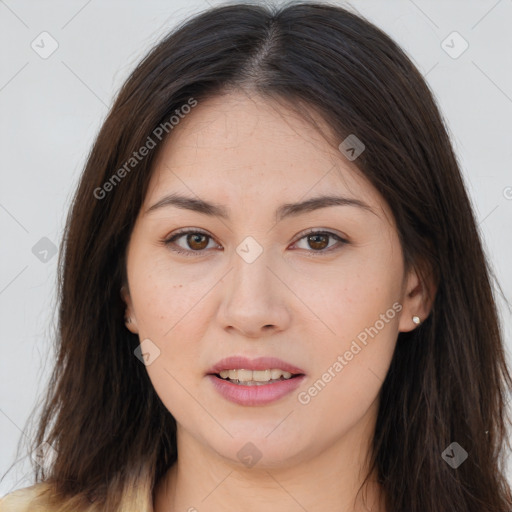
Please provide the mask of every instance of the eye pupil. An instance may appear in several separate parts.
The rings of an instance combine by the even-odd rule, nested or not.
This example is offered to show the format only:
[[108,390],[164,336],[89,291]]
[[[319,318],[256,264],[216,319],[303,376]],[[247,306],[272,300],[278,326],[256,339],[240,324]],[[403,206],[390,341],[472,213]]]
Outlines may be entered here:
[[[208,244],[206,238],[207,240],[207,236],[202,234],[196,233],[187,236],[187,241],[189,245],[192,249],[200,250],[205,248]],[[203,240],[203,242],[206,241],[206,244],[201,244],[201,237]],[[199,244],[199,247],[195,246],[196,243]]]
[[[311,248],[316,249],[324,249],[328,244],[328,236],[323,234],[313,234],[308,237],[308,241],[310,245]],[[318,239],[323,239],[323,242],[319,242]]]

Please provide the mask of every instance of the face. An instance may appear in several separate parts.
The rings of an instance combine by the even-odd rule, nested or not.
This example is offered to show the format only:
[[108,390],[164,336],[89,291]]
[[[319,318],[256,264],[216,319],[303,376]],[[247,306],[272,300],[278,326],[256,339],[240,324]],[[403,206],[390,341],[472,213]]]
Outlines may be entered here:
[[[147,194],[131,236],[127,256],[128,285],[125,296],[131,331],[138,334],[147,357],[146,368],[156,392],[178,423],[178,439],[192,439],[198,447],[241,465],[240,448],[261,455],[260,465],[272,466],[298,463],[345,442],[368,439],[377,411],[379,391],[391,361],[398,333],[416,328],[411,316],[426,316],[416,272],[405,273],[398,236],[389,208],[375,190],[341,152],[331,147],[310,125],[291,111],[255,96],[232,94],[199,103],[174,129],[157,160]],[[287,363],[303,374],[283,384],[265,384],[261,389],[225,382],[209,374],[214,364],[229,356],[280,358],[284,363],[268,363],[267,368],[279,368]],[[287,207],[324,196],[346,198],[346,202],[310,203],[311,208]],[[170,194],[213,204],[216,208],[194,209],[193,202],[164,200]]]

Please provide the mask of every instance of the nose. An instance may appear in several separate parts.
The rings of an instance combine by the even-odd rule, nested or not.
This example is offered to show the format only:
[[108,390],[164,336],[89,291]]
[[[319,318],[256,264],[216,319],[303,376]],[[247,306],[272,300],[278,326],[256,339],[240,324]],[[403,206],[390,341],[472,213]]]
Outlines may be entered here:
[[258,338],[288,329],[291,319],[291,298],[294,294],[286,285],[286,277],[276,258],[271,255],[269,251],[264,250],[260,256],[253,262],[248,262],[235,253],[232,264],[232,270],[223,279],[220,285],[222,297],[218,313],[218,319],[223,329],[230,331],[237,331],[247,338]]

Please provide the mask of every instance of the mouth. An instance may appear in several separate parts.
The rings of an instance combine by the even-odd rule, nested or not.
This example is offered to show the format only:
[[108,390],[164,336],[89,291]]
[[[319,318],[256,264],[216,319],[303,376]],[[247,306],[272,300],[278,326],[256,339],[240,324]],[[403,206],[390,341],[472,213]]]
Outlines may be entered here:
[[225,399],[240,406],[264,406],[280,400],[292,394],[303,382],[307,378],[304,373],[295,373],[275,368],[264,370],[253,370],[241,369],[223,370],[207,374],[206,376],[212,385],[214,390]]
[[216,391],[227,400],[236,404],[244,406],[263,406],[279,400],[290,394],[301,385],[306,377],[305,371],[294,365],[276,357],[259,357],[252,359],[242,355],[235,355],[220,360],[209,369],[205,375],[210,381]]
[[303,373],[294,373],[279,369],[280,368],[272,368],[274,369],[260,370],[234,369],[221,371],[217,373],[211,373],[209,374],[221,380],[243,386],[262,386],[290,380],[306,375]]
[[304,370],[276,357],[260,357],[253,359],[240,355],[236,355],[220,360],[207,371],[207,376],[215,377],[216,380],[241,386],[256,386],[275,385],[282,382],[296,379],[305,376]]

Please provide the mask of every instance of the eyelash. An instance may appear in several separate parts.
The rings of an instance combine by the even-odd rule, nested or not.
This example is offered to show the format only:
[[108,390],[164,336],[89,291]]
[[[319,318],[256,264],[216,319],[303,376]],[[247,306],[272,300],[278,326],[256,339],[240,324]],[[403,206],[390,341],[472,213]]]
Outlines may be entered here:
[[[172,237],[161,240],[161,241],[165,246],[169,246],[172,251],[187,256],[192,256],[199,255],[205,251],[205,249],[196,251],[179,249],[180,248],[170,247],[173,242],[185,235],[192,234],[198,234],[203,235],[212,240],[214,239],[207,233],[197,229],[181,229],[172,235]],[[338,249],[350,243],[349,241],[329,231],[315,230],[309,230],[301,235],[294,244],[307,237],[308,236],[319,234],[326,235],[335,239],[342,244]],[[333,251],[332,246],[322,250],[316,250],[306,251],[312,253],[316,257]]]

